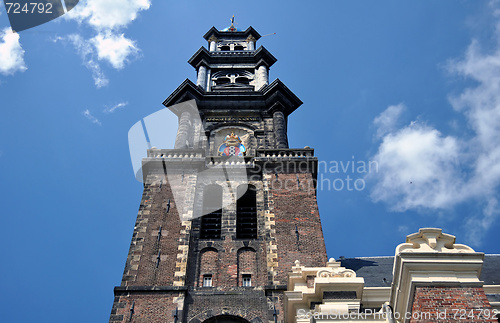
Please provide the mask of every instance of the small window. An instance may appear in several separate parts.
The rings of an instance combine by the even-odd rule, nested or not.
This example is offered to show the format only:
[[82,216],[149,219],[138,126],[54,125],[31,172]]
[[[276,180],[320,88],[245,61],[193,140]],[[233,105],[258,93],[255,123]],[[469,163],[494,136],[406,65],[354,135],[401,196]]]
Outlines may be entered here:
[[245,274],[243,275],[242,276],[242,286],[245,287],[250,287],[252,286],[251,281],[251,275],[249,274]]
[[231,82],[231,80],[229,78],[225,77],[221,77],[216,79],[216,85],[218,85],[227,84]]
[[230,50],[230,46],[226,45],[222,46],[220,48],[221,51],[229,51]]
[[234,48],[234,50],[244,50],[244,47],[241,45],[235,45]]
[[204,275],[203,278],[203,287],[212,287],[212,275]]
[[243,84],[247,84],[248,86],[249,82],[249,79],[246,77],[237,77],[235,81],[237,83]]

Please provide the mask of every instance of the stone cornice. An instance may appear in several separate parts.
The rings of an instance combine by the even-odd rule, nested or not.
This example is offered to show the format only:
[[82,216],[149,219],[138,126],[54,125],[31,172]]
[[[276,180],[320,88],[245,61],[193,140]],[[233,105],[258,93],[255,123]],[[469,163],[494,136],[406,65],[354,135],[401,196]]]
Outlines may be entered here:
[[261,46],[257,50],[239,51],[208,51],[205,47],[201,47],[187,62],[195,68],[197,68],[203,64],[208,66],[220,64],[250,64],[256,67],[262,65],[266,65],[269,69],[277,60],[268,50]]
[[277,79],[259,91],[225,92],[207,92],[197,86],[187,78],[162,104],[170,109],[173,113],[180,116],[181,111],[176,108],[176,104],[190,100],[196,100],[196,104],[200,111],[207,109],[214,111],[231,108],[234,109],[236,104],[246,110],[258,110],[263,113],[271,114],[277,110],[282,111],[286,117],[297,109],[303,102],[278,79]]
[[250,26],[245,31],[225,32],[221,31],[214,27],[210,28],[210,30],[202,37],[208,41],[211,37],[215,37],[219,39],[230,38],[240,38],[245,39],[251,36],[255,38],[257,40],[261,38],[261,36],[254,28]]

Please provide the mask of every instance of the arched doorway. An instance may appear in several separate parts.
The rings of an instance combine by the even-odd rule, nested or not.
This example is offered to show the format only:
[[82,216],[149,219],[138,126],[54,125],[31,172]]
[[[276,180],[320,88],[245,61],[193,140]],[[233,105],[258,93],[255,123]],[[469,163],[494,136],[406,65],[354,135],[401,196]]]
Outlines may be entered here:
[[248,323],[250,322],[240,317],[229,315],[221,315],[219,316],[213,317],[204,321],[203,323]]

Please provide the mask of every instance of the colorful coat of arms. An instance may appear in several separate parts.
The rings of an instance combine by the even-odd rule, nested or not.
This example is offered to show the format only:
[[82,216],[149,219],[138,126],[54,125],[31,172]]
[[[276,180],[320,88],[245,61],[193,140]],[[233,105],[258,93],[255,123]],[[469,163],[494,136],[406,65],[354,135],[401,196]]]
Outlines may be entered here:
[[229,134],[231,135],[227,135],[224,139],[224,142],[219,146],[218,151],[219,155],[224,156],[244,156],[246,151],[246,149],[241,140],[238,136],[233,133]]

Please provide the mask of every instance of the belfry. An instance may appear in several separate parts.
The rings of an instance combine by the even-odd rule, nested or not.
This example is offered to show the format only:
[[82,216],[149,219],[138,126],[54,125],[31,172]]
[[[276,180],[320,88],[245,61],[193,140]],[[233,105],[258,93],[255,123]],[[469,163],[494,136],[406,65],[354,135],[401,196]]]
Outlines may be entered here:
[[110,322],[284,322],[284,295],[288,282],[288,274],[297,263],[311,267],[325,266],[327,258],[316,198],[315,180],[318,161],[312,148],[294,149],[289,147],[287,132],[288,116],[303,103],[278,79],[270,82],[269,71],[276,59],[270,52],[256,44],[261,36],[251,27],[243,31],[232,25],[222,31],[212,27],[204,36],[209,45],[199,49],[188,61],[197,71],[196,83],[187,79],[162,103],[178,117],[179,124],[174,148],[164,147],[150,148],[142,162],[143,194],[121,284],[116,289]]

